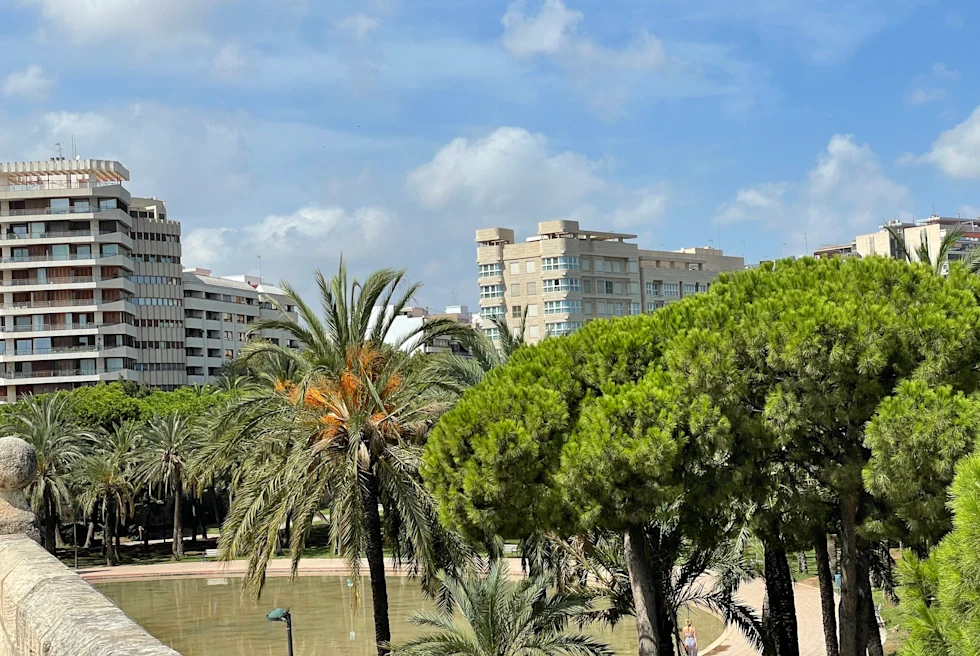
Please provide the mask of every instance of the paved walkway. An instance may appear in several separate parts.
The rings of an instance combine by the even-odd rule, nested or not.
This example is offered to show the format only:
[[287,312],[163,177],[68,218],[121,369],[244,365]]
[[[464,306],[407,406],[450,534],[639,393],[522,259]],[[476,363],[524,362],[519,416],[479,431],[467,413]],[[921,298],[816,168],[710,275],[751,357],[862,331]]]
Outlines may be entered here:
[[[186,559],[180,562],[145,565],[128,565],[113,567],[96,567],[79,570],[80,575],[88,581],[125,580],[171,577],[202,577],[215,578],[244,575],[248,562],[243,560],[221,562]],[[798,629],[801,656],[826,656],[823,634],[819,592],[815,586],[799,583],[795,586]],[[757,656],[757,652],[734,627],[729,627],[715,644],[702,646],[701,655],[706,656]],[[299,575],[345,574],[348,570],[343,559],[321,558],[307,558],[299,563]],[[765,590],[763,580],[757,579],[742,586],[739,597],[759,611],[762,606]],[[269,565],[268,572],[270,576],[290,575],[290,559],[275,559]],[[515,574],[521,574],[519,559],[509,559],[510,567]],[[401,575],[406,573],[389,563],[387,569],[390,574]],[[362,561],[363,572],[367,574],[367,562]]]

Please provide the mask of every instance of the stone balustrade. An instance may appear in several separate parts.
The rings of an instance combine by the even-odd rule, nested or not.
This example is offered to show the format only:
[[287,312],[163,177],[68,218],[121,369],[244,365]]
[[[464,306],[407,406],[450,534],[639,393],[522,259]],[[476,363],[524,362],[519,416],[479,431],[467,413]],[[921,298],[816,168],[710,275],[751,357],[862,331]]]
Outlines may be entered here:
[[0,437],[0,656],[180,656],[150,635],[101,594],[39,545],[35,518],[22,492],[34,478],[36,471],[36,458],[32,447],[19,438]]

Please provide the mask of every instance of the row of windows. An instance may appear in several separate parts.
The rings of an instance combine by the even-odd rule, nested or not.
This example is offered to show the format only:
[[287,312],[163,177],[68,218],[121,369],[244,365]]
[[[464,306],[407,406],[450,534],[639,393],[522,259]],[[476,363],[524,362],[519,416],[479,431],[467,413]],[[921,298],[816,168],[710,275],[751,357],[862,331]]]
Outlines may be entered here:
[[136,341],[136,348],[141,349],[183,349],[185,346],[183,342],[175,341],[158,341],[155,340],[151,341]]
[[176,256],[170,256],[150,254],[138,254],[134,256],[136,262],[153,263],[166,263],[171,264],[176,263],[180,263],[180,258]]
[[180,241],[179,235],[166,234],[150,232],[135,232],[133,234],[136,239],[151,241],[175,243],[179,243]]
[[130,278],[134,283],[141,284],[169,284],[176,285],[181,283],[181,279],[176,277],[154,276],[134,275]]
[[587,279],[583,281],[583,291],[586,293],[593,293],[593,288],[597,294],[612,294],[616,295],[631,294],[639,294],[639,283],[635,282],[629,282],[602,280],[592,281]]
[[182,328],[183,322],[178,320],[156,319],[138,319],[135,323],[136,326],[146,328],[152,327],[153,328]]
[[134,369],[137,371],[145,371],[149,372],[162,371],[184,371],[186,366],[185,364],[181,363],[136,363]]
[[547,279],[543,281],[543,293],[566,292],[578,292],[582,289],[579,279],[569,278],[561,278],[559,279]]
[[[597,316],[624,316],[625,312],[631,315],[637,315],[641,313],[641,308],[640,303],[634,302],[627,303],[621,302],[608,302],[600,301],[595,304]],[[588,313],[591,314],[591,306]]]
[[173,299],[154,297],[149,298],[137,297],[133,297],[132,302],[137,305],[148,306],[182,306],[182,299]]
[[501,305],[502,306],[495,306],[483,308],[482,307],[480,315],[482,319],[492,319],[496,318],[499,319],[505,317],[505,306]]
[[558,301],[546,301],[544,304],[544,315],[554,314],[582,313],[582,300],[566,299]]
[[582,321],[563,321],[565,322],[546,323],[546,333],[549,337],[565,335],[582,327],[583,323]]
[[558,257],[542,258],[542,271],[571,270],[578,270],[580,267],[579,258],[575,256],[562,256]]
[[[646,285],[646,292],[648,296],[655,296],[680,297],[680,283],[670,283],[648,282]],[[683,291],[685,296],[688,295],[708,291],[710,287],[710,283],[683,283]]]
[[504,293],[503,285],[496,284],[498,285],[489,285],[480,287],[480,299],[500,298],[503,297]]
[[493,263],[491,264],[483,264],[479,265],[479,278],[501,276],[503,273],[503,263]]
[[665,301],[648,301],[646,304],[646,311],[651,312],[664,307],[665,305]]

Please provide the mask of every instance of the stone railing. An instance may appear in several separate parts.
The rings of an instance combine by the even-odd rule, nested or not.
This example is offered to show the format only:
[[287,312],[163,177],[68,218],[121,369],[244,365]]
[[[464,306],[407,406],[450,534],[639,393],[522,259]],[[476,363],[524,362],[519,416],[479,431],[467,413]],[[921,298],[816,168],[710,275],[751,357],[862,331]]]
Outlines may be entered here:
[[36,471],[36,458],[33,448],[19,438],[0,437],[0,656],[180,656],[150,635],[101,594],[39,545],[36,523],[22,492],[32,480]]

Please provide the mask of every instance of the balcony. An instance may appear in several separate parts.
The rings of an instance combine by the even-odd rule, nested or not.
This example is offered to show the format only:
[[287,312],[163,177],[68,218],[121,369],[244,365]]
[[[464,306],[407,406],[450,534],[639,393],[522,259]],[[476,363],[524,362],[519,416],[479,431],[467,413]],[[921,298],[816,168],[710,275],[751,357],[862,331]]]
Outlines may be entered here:
[[132,372],[133,370],[121,368],[109,369],[100,368],[88,369],[68,369],[46,370],[27,372],[0,372],[0,376],[4,379],[15,379],[19,380],[37,378],[53,378],[68,377],[91,376],[99,376],[107,374],[121,374],[128,371]]
[[91,189],[100,188],[110,186],[119,186],[122,180],[58,180],[38,179],[15,184],[0,185],[0,192],[36,191],[43,190]]
[[[0,305],[0,310],[41,309],[86,306],[95,306],[101,303],[94,299],[80,299],[37,301],[16,302],[7,304]],[[119,299],[117,300],[103,300],[101,304],[116,302],[130,299]]]
[[88,254],[76,254],[60,255],[47,254],[35,256],[16,256],[0,258],[0,263],[6,264],[15,263],[31,263],[42,262],[46,263],[70,261],[83,260],[97,260],[118,257],[128,260],[132,259],[131,257],[123,254],[116,254],[100,255],[92,253]]
[[43,208],[16,209],[10,210],[0,211],[0,217],[15,217],[45,215],[50,215],[59,216],[73,214],[98,214],[116,211],[124,211],[120,208],[111,208],[89,207],[85,208],[76,206],[70,206],[67,208],[53,208],[49,207]]
[[0,281],[0,286],[24,286],[35,285],[58,284],[65,284],[88,283],[94,282],[93,276],[62,276],[60,277],[51,277],[41,280],[34,278],[13,279]]
[[[63,347],[36,348],[28,349],[18,349],[10,353],[6,354],[6,357],[15,356],[19,357],[26,356],[36,356],[77,353],[82,352],[100,352],[106,349],[94,344],[92,345],[79,345]],[[122,348],[117,346],[112,346],[111,349]]]
[[69,324],[60,324],[20,325],[0,327],[0,332],[16,333],[37,332],[80,331],[122,325],[134,325],[128,322],[118,321],[116,322],[101,323]]

